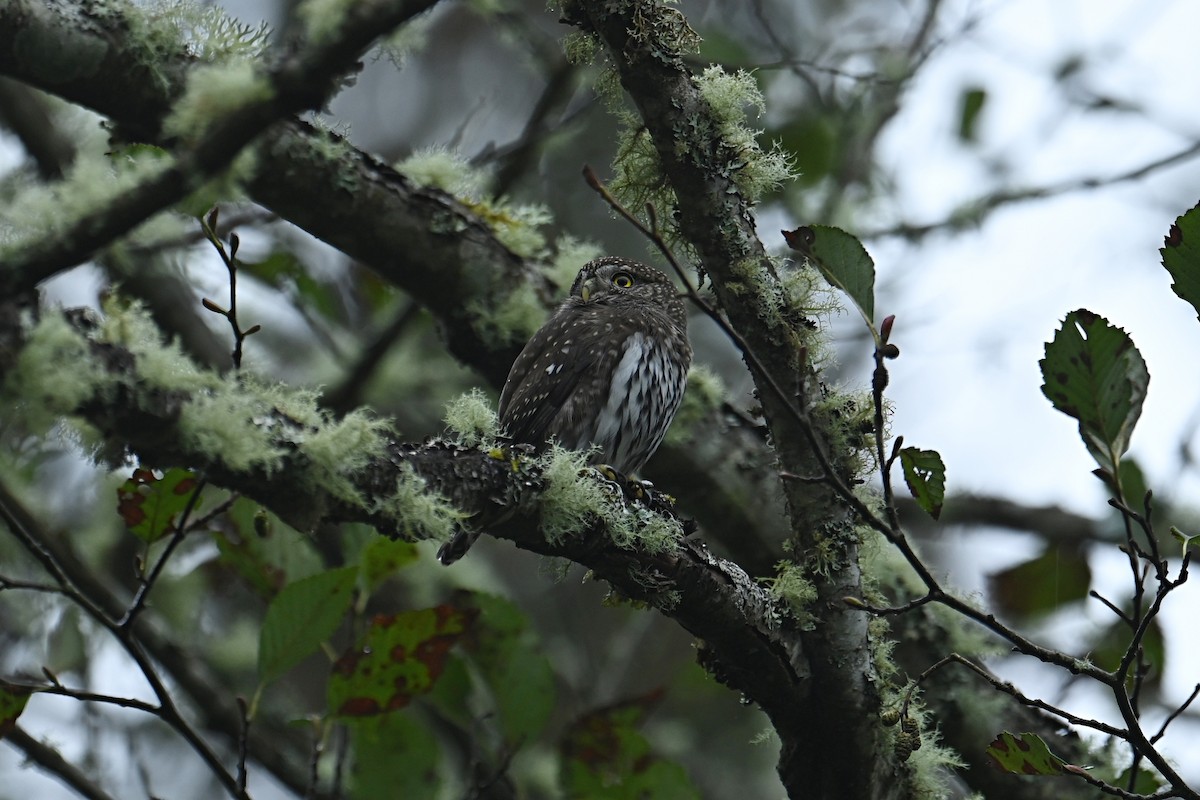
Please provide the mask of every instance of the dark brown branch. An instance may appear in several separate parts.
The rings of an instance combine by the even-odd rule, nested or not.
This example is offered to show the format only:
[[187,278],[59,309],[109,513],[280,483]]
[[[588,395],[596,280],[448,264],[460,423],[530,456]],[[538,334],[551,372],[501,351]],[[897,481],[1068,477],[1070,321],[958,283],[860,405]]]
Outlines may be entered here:
[[62,757],[58,751],[36,739],[19,726],[15,727],[5,735],[5,739],[24,754],[30,760],[61,781],[87,800],[114,800],[114,798],[93,782],[89,776]]

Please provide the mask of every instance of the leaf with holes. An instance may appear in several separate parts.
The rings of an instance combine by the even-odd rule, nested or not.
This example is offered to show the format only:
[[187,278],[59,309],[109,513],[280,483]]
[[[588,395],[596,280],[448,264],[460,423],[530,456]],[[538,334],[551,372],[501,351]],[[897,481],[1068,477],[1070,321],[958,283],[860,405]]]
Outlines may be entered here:
[[1192,305],[1197,311],[1200,319],[1200,205],[1197,205],[1175,220],[1164,240],[1164,247],[1160,249],[1163,264],[1173,279],[1172,288],[1178,296]]
[[30,689],[11,685],[6,682],[0,681],[0,739],[4,738],[15,728],[17,720],[23,711],[31,693]]
[[468,629],[477,614],[474,610],[442,605],[433,608],[376,616],[356,645],[340,657],[334,665],[328,687],[328,700],[330,712],[344,719],[371,716],[396,710],[407,706],[415,696],[429,692],[444,669],[449,650]]
[[171,532],[177,523],[177,516],[185,510],[197,484],[194,474],[186,470],[175,468],[169,470],[160,477],[155,471],[139,468],[117,489],[118,503],[117,510],[129,530],[145,542],[154,542]]
[[821,225],[813,225],[782,232],[789,247],[802,254],[817,268],[828,283],[844,292],[858,309],[869,326],[873,331],[875,269],[872,259],[858,239],[840,228]]
[[1069,765],[1062,759],[1052,754],[1044,740],[1035,734],[1026,732],[1019,735],[1004,731],[987,747],[986,752],[991,759],[994,767],[1006,772],[1024,775],[1056,775],[1068,770]]
[[647,797],[684,800],[701,796],[680,765],[661,758],[653,752],[648,741],[638,729],[650,710],[662,697],[662,689],[646,695],[586,714],[570,726],[560,745],[562,757],[562,782],[567,797],[587,797],[593,800],[636,800]]
[[1127,451],[1134,426],[1139,418],[1148,387],[1149,375],[1144,361],[1128,335],[1101,317],[1084,308],[1068,313],[1062,327],[1045,347],[1046,357],[1039,362],[1044,380],[1042,391],[1057,409],[1078,421],[1081,438],[1101,469],[1101,476],[1111,485],[1115,480],[1122,455]]
[[260,635],[258,664],[260,679],[264,684],[275,680],[311,654],[336,631],[350,607],[358,574],[358,567],[346,567],[316,574],[294,582],[284,587],[268,606]]
[[906,483],[917,504],[935,519],[939,517],[944,503],[945,491],[945,466],[938,452],[909,447],[900,450],[900,458]]

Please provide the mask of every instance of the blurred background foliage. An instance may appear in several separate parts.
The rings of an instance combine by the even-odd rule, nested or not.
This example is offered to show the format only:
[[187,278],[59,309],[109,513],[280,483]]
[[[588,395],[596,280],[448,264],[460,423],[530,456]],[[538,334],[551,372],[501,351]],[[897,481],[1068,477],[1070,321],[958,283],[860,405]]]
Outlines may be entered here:
[[[301,661],[265,689],[254,726],[277,740],[279,753],[302,776],[314,738],[330,755],[320,763],[322,786],[343,785],[352,797],[776,797],[776,746],[766,720],[695,665],[695,642],[675,624],[629,605],[581,571],[485,538],[454,568],[441,568],[430,543],[379,553],[376,533],[358,526],[301,533],[214,487],[207,489],[195,519],[231,501],[173,554],[146,612],[164,636],[188,652],[200,679],[194,684],[179,678],[186,707],[203,718],[205,692],[254,695],[264,614],[283,587],[336,566],[362,569],[351,620],[333,636],[340,650],[375,616],[447,605],[470,610],[488,623],[458,642],[427,692],[416,692],[402,711],[345,728],[311,722],[325,712],[330,659],[323,651]],[[937,315],[936,284],[914,297],[921,259],[941,243],[983,226],[1000,209],[1081,188],[1102,192],[1112,174],[1106,161],[1078,178],[1029,179],[1029,138],[1013,134],[985,71],[926,79],[946,53],[980,42],[1000,14],[994,3],[915,0],[690,0],[680,6],[703,41],[693,64],[749,70],[766,99],[765,113],[751,123],[790,157],[799,177],[763,200],[758,229],[769,247],[783,251],[775,231],[813,222],[863,233],[881,269],[880,301],[910,324],[910,341]],[[542,259],[559,292],[585,252],[655,259],[637,232],[613,216],[579,176],[583,164],[607,176],[617,153],[619,124],[596,85],[604,64],[570,60],[563,51],[567,30],[542,0],[444,2],[368,56],[363,70],[315,120],[417,179],[449,188],[500,226],[510,223],[525,238],[513,246]],[[363,404],[394,423],[406,441],[442,434],[444,405],[484,381],[444,350],[435,321],[416,301],[359,264],[222,187],[222,234],[236,229],[244,266],[238,288],[244,324],[262,325],[247,344],[246,369],[268,379],[321,389],[328,408],[341,413]],[[1113,657],[1109,626],[1067,624],[1098,580],[1089,565],[1098,548],[1112,548],[1117,526],[1095,506],[1091,517],[1053,506],[1057,499],[1009,497],[1003,479],[991,486],[995,497],[963,497],[938,530],[917,529],[935,541],[965,529],[1028,555],[992,571],[987,597],[1001,614],[1101,663]],[[125,599],[138,589],[136,564],[155,561],[164,543],[149,544],[129,533],[117,511],[117,492],[133,465],[111,470],[83,456],[95,453],[96,437],[69,422],[35,437],[5,412],[0,418],[3,481],[64,561],[99,593]],[[46,286],[47,300],[70,306],[116,292],[145,304],[195,359],[219,369],[229,369],[227,325],[202,309],[201,296],[225,303],[228,278],[195,221],[176,213]],[[46,737],[114,796],[212,797],[220,790],[183,744],[142,714],[62,698],[37,696],[21,723],[37,737]],[[145,687],[103,632],[58,595],[0,591],[0,673],[38,678],[44,664],[59,680],[111,695],[144,696]],[[67,173],[74,158],[92,158],[115,148],[96,116],[11,82],[0,92],[0,195],[10,202],[31,184]],[[1066,36],[1056,59],[1021,65],[1036,77],[1038,106],[1052,106],[1065,119],[1124,125],[1133,117],[1157,123],[1150,101],[1107,89],[1099,64],[1116,57],[1109,46],[1077,51]],[[696,318],[691,337],[730,428],[753,418],[749,379],[734,349],[718,331]],[[870,343],[849,315],[830,315],[829,381],[866,385]],[[280,41],[297,28],[295,2],[229,0],[221,5],[232,16]],[[52,779],[16,768],[22,756],[0,747],[1,796],[69,797]],[[1194,178],[1155,183],[1161,230],[1195,199],[1194,140],[1175,158]],[[935,117],[937,137],[896,146],[884,140],[909,103]],[[930,176],[925,196],[914,200],[914,164],[940,151],[970,178]],[[6,578],[38,575],[35,562],[9,536],[0,536],[0,563]],[[712,449],[719,459],[722,432],[686,427],[672,431],[672,447]],[[292,796],[279,774],[250,765],[252,794],[258,798]],[[960,568],[967,547],[927,550],[944,571]],[[669,450],[648,467],[647,477],[672,492]],[[951,391],[928,397],[917,413],[936,418]],[[764,552],[773,553],[786,527],[759,531]],[[1154,632],[1155,662],[1174,656],[1169,638]],[[134,4],[145,16],[173,13],[165,1]],[[1071,684],[1017,670],[1067,697]],[[612,776],[637,774],[626,795],[613,789]],[[768,495],[744,499],[773,513],[779,498]],[[1187,508],[1163,510],[1183,527]],[[576,262],[554,265],[554,254],[576,253]],[[1147,690],[1162,689],[1160,668]]]

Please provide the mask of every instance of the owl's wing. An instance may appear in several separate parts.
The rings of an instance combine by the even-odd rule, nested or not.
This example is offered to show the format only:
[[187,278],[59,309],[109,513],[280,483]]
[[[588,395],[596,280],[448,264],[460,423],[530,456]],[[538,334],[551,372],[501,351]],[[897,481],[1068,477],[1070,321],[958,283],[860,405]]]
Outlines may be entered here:
[[542,446],[554,431],[555,420],[582,384],[586,376],[593,373],[601,355],[593,348],[587,347],[576,338],[564,353],[562,328],[548,324],[536,333],[516,360],[501,395],[499,412],[502,429],[513,441]]
[[581,413],[578,392],[588,393],[588,385],[595,382],[606,356],[605,347],[598,347],[600,337],[607,327],[595,325],[591,314],[558,313],[535,334],[514,362],[500,397],[500,426],[512,440],[541,447],[553,435],[565,435],[567,429],[577,428],[576,416]]

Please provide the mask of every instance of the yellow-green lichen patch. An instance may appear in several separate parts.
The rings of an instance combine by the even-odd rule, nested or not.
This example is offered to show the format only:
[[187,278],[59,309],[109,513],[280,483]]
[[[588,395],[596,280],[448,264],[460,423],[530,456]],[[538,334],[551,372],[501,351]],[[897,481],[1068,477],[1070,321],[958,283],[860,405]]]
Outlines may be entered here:
[[198,66],[189,71],[184,94],[176,103],[163,124],[163,131],[186,142],[196,142],[210,126],[224,119],[238,109],[270,98],[273,92],[270,82],[254,61],[247,58],[235,58],[220,63]]
[[218,389],[196,394],[181,409],[178,425],[183,442],[192,450],[235,471],[261,470],[270,473],[279,467],[286,452],[272,431],[278,426],[270,424],[275,409],[256,392],[247,390],[248,384],[232,376],[224,379]]
[[24,248],[67,233],[85,217],[110,207],[114,200],[165,171],[173,160],[154,148],[143,148],[113,157],[81,149],[64,178],[54,183],[30,183],[17,192],[0,210],[0,257],[16,254]]
[[765,111],[765,101],[753,76],[742,69],[731,73],[718,66],[710,66],[696,79],[697,87],[712,111],[723,141],[736,155],[736,166],[730,174],[748,202],[755,203],[784,183],[797,177],[790,158],[777,144],[765,153],[756,139],[762,133],[746,125],[747,109],[754,110],[757,117]]
[[818,598],[816,587],[799,565],[789,562],[781,562],[776,575],[770,585],[771,595],[777,600],[785,604],[804,630],[811,630],[815,625],[815,618],[810,610]]
[[104,303],[104,317],[97,335],[97,341],[122,347],[134,354],[138,376],[141,382],[159,389],[184,392],[190,394],[206,390],[214,390],[222,385],[222,379],[216,373],[198,366],[183,353],[177,342],[163,342],[161,331],[142,304],[121,299],[114,295]]
[[5,394],[12,397],[24,423],[36,432],[49,429],[60,416],[75,412],[81,404],[103,393],[112,382],[103,367],[94,360],[86,340],[61,314],[48,312],[30,331],[15,366],[8,374],[4,386]]
[[426,481],[414,472],[410,466],[404,465],[400,469],[393,495],[380,501],[378,510],[397,523],[399,535],[407,539],[433,539],[439,541],[447,541],[453,536],[459,523],[467,516],[442,497],[429,489]]
[[499,424],[496,411],[482,390],[475,388],[449,402],[446,407],[444,420],[447,426],[454,434],[457,442],[466,446],[478,446],[493,442],[499,434]]
[[562,541],[566,536],[582,532],[598,521],[607,529],[614,543],[626,548],[639,546],[650,552],[661,552],[672,548],[682,535],[682,529],[678,522],[658,515],[639,507],[627,507],[622,500],[619,487],[606,485],[587,464],[588,454],[553,446],[540,461],[545,488],[542,494],[541,517],[542,529],[548,541],[555,543]]
[[309,480],[316,488],[324,490],[348,503],[360,505],[364,502],[351,479],[354,474],[385,453],[388,435],[391,431],[390,422],[372,417],[366,410],[358,409],[337,420],[330,419],[323,414],[320,422],[315,428],[307,428],[297,436],[299,451],[308,458],[311,471]]
[[546,310],[537,294],[529,283],[524,282],[514,286],[506,293],[489,303],[480,298],[469,301],[466,306],[473,327],[485,338],[501,343],[519,343],[528,340],[546,319]]

